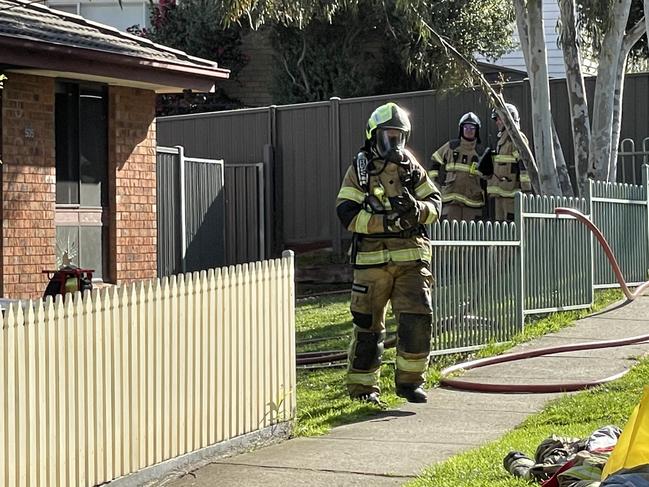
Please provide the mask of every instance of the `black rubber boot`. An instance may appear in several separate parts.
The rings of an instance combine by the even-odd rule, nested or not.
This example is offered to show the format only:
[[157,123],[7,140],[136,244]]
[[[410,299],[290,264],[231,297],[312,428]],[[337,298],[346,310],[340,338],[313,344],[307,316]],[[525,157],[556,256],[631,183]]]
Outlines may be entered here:
[[509,473],[516,477],[522,478],[526,480],[535,480],[531,473],[531,470],[535,463],[532,459],[526,457],[524,453],[514,451],[510,451],[503,460],[503,466]]
[[380,396],[378,392],[368,392],[364,393],[354,396],[352,396],[351,399],[376,405],[383,406],[383,404],[380,399]]
[[414,403],[427,403],[427,395],[422,387],[410,384],[401,384],[396,386],[396,392],[397,396],[404,398],[409,402]]

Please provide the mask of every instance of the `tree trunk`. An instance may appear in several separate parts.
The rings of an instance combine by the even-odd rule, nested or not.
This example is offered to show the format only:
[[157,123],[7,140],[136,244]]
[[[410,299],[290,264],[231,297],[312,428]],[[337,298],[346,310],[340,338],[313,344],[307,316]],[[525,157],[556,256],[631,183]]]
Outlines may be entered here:
[[622,114],[622,105],[626,67],[628,56],[632,48],[640,39],[646,31],[646,24],[643,18],[625,35],[623,42],[621,51],[618,62],[616,77],[616,86],[614,96],[614,104],[611,143],[611,154],[609,164],[609,175],[611,181],[617,181],[617,168],[618,150],[620,137]]
[[574,193],[572,183],[570,179],[569,172],[566,164],[558,134],[553,119],[552,122],[553,141],[557,165],[557,174],[559,183],[563,196],[569,197],[573,197]]
[[610,25],[604,37],[600,53],[598,71],[594,99],[592,129],[589,150],[589,163],[593,175],[596,180],[611,181],[610,168],[614,98],[617,79],[617,74],[625,29],[632,0],[615,0],[611,14]]
[[524,53],[531,87],[535,154],[538,165],[540,184],[542,194],[553,195],[562,195],[558,179],[552,131],[552,123],[550,101],[549,81],[547,69],[547,58],[542,15],[542,0],[528,0],[526,9],[523,0],[515,0],[514,4],[516,11],[517,26],[522,49]]
[[644,9],[645,32],[647,33],[648,39],[649,37],[649,0],[644,0],[643,4],[644,8]]
[[559,0],[561,20],[560,34],[566,75],[567,92],[570,108],[574,157],[574,162],[578,195],[584,195],[588,184],[588,154],[590,139],[590,123],[588,111],[588,105],[583,76],[580,52],[577,46],[576,25],[576,9],[574,0]]

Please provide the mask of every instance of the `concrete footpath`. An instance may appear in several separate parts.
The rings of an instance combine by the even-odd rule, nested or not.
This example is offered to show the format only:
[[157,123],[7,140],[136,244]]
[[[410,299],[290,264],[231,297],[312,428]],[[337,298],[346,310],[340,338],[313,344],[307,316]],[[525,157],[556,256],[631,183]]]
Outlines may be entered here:
[[[465,392],[438,388],[429,391],[429,402],[424,405],[406,404],[399,408],[380,412],[366,421],[335,428],[325,436],[310,438],[297,438],[251,452],[217,460],[193,471],[162,480],[157,484],[174,487],[241,486],[397,486],[413,479],[426,467],[498,438],[518,425],[528,416],[541,410],[547,402],[562,394],[493,394]],[[649,352],[649,343],[632,346],[567,353],[492,366],[467,372],[464,377],[485,382],[532,383],[555,382],[559,370],[564,381],[574,381],[603,378],[634,365],[634,358]],[[579,321],[574,326],[517,347],[515,351],[574,343],[624,338],[649,333],[649,297],[643,297],[625,306],[617,307]]]

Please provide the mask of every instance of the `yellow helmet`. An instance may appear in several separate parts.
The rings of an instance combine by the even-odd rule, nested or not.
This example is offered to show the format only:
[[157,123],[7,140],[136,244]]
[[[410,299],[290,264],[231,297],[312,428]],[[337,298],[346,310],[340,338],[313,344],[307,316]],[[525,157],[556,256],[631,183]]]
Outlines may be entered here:
[[371,115],[368,121],[366,131],[366,143],[375,144],[376,148],[380,156],[385,157],[390,150],[403,150],[410,134],[411,126],[407,112],[400,107],[396,103],[390,102],[376,108]]

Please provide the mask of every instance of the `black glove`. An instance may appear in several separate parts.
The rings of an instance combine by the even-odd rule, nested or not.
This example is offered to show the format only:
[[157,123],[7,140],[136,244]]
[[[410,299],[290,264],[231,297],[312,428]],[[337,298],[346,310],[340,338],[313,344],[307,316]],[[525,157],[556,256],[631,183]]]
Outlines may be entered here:
[[409,192],[407,188],[404,188],[402,194],[398,196],[389,198],[392,209],[402,216],[413,214],[418,219],[422,209],[422,204]]
[[364,209],[365,209],[371,213],[378,214],[383,213],[385,209],[384,209],[383,205],[377,196],[373,195],[367,195],[364,200],[363,205]]
[[487,177],[492,176],[494,171],[493,160],[493,156],[494,152],[491,148],[487,147],[483,153],[479,158],[478,168],[483,175]]
[[387,214],[384,223],[387,231],[392,232],[404,230],[412,228],[419,224],[419,220],[423,205],[404,187],[402,194],[396,197],[390,197],[389,200],[393,211]]
[[411,213],[405,215],[401,215],[396,212],[390,212],[384,216],[384,228],[386,232],[395,233],[410,229],[417,225],[418,225],[418,219],[414,219]]

